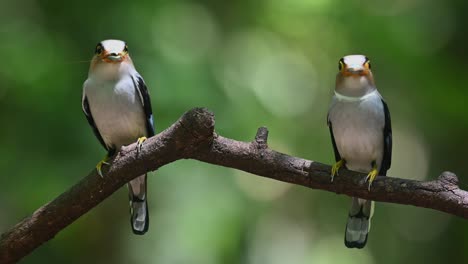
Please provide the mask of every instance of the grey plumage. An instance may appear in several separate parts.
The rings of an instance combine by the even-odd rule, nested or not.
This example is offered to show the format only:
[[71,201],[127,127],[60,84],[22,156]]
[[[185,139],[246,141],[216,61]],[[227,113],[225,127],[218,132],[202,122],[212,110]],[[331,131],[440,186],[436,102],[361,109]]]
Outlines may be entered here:
[[[139,137],[149,137],[154,135],[153,120],[150,99],[145,83],[134,67],[128,54],[123,50],[127,48],[124,42],[116,40],[106,40],[99,44],[107,54],[122,54],[127,56],[118,63],[108,62],[102,62],[102,56],[96,55],[92,63],[88,77],[83,86],[83,110],[96,135],[111,156],[123,146],[135,143]],[[129,182],[128,186],[129,192],[132,231],[137,234],[144,234],[148,229],[149,223],[146,188],[147,179],[145,174]]]
[[348,169],[368,173],[372,168],[371,161],[376,161],[379,168],[383,158],[384,139],[383,141],[383,129],[385,125],[385,118],[381,95],[375,90],[361,100],[354,100],[340,99],[335,95],[332,100],[328,117],[333,129],[333,134],[340,156],[345,159]]
[[[344,160],[347,169],[365,173],[369,173],[376,167],[380,175],[385,175],[390,166],[392,141],[391,136],[390,114],[387,106],[373,84],[372,74],[369,69],[367,74],[362,74],[367,58],[360,55],[344,56],[343,63],[347,63],[351,69],[349,73],[357,71],[358,75],[343,75],[341,71],[337,78],[337,87],[331,103],[328,115],[328,120],[336,161]],[[365,246],[370,228],[370,222],[373,212],[374,202],[353,197],[345,232],[345,246],[360,248]]]

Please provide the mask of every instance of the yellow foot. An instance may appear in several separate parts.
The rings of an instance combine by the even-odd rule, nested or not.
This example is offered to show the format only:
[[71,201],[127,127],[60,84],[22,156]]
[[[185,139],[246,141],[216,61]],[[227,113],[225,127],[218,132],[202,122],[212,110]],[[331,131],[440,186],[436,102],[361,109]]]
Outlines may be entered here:
[[97,165],[96,166],[96,170],[99,176],[103,177],[102,168],[103,164],[108,165],[110,164],[106,161],[109,161],[110,159],[108,155],[107,155],[102,159],[104,160],[99,161]]
[[369,173],[366,178],[366,183],[368,180],[369,184],[368,187],[368,191],[370,191],[372,183],[378,174],[379,172],[376,165],[374,165],[372,170]]
[[138,137],[137,144],[137,151],[138,153],[141,152],[141,147],[142,149],[143,142],[144,142],[148,139],[145,137],[140,137],[139,139]]
[[343,165],[344,167],[345,161],[343,159],[339,161],[334,164],[331,169],[331,182],[333,182],[335,174],[336,175],[338,175],[339,170]]

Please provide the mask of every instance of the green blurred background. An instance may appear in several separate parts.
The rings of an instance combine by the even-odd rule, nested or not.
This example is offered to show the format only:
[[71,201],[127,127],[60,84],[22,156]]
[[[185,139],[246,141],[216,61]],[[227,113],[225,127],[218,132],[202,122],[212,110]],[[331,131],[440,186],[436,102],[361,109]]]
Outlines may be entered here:
[[[389,105],[393,118],[394,144],[393,166],[388,175],[423,180],[435,179],[444,169],[459,174],[462,188],[468,189],[466,158],[468,123],[467,97],[467,1],[457,0],[342,1],[338,0],[176,1],[116,1],[0,0],[0,124],[0,233],[76,183],[90,171],[105,153],[86,122],[81,109],[82,84],[87,77],[88,65],[96,44],[103,39],[115,38],[127,41],[134,62],[150,88],[157,132],[161,132],[191,107],[206,106],[216,114],[216,129],[221,135],[244,141],[253,140],[257,127],[265,125],[270,129],[270,146],[278,151],[330,164],[334,159],[326,122],[326,115],[333,88],[339,58],[347,54],[362,53],[371,58],[377,86]],[[173,163],[152,174],[149,180],[150,231],[144,236],[133,236],[129,224],[127,190],[123,188],[24,259],[21,263],[279,263],[413,263],[468,262],[468,221],[438,212],[407,206],[378,203],[368,243],[364,250],[345,249],[343,238],[350,199],[346,196],[308,189],[257,177],[239,171],[188,160]]]

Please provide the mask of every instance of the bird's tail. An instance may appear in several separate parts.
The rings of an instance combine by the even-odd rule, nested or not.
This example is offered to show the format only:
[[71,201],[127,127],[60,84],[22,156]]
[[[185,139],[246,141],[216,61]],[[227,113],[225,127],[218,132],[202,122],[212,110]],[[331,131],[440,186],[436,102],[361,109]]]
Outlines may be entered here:
[[345,234],[345,239],[344,239],[346,247],[351,248],[363,248],[367,241],[368,235],[371,225],[371,218],[373,214],[374,208],[374,202],[372,201],[353,197],[351,206],[347,222]]
[[147,176],[146,174],[136,178],[128,183],[129,194],[130,206],[130,219],[132,230],[134,234],[142,235],[146,233],[148,229],[149,225],[149,219],[146,193],[147,189],[146,187],[147,183]]

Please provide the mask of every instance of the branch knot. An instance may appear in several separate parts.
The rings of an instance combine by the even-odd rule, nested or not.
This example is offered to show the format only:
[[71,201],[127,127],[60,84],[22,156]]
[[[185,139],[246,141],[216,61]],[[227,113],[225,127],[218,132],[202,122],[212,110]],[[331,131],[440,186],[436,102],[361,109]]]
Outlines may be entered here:
[[265,149],[268,147],[267,143],[269,130],[265,127],[263,126],[258,128],[255,138],[255,144],[256,144],[258,149]]
[[438,180],[444,184],[453,185],[458,186],[459,182],[458,177],[453,173],[448,171],[444,171],[438,178]]

